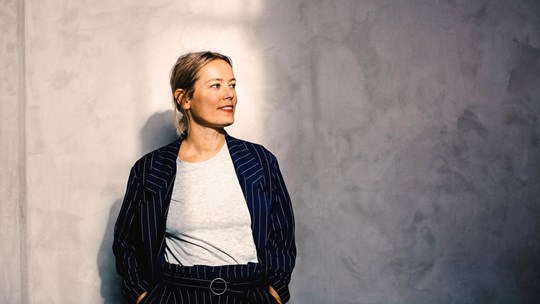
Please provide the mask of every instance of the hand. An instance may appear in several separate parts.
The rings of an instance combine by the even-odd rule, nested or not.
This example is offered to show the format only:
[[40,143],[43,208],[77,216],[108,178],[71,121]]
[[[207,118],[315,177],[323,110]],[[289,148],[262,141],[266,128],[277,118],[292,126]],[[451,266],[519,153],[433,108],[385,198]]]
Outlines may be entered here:
[[142,301],[145,296],[146,296],[148,292],[146,291],[140,295],[136,301],[136,304],[137,304]]
[[279,304],[283,304],[279,295],[272,286],[269,285],[269,292],[276,300]]

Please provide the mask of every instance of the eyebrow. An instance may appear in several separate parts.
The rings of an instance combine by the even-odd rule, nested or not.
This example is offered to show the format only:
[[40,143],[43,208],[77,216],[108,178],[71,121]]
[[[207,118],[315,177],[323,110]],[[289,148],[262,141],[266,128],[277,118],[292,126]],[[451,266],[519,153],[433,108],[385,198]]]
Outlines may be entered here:
[[[213,79],[209,79],[206,83],[214,81],[218,81],[222,82],[223,80],[223,78],[211,78]],[[229,82],[234,81],[236,81],[236,78],[231,78],[229,81]]]

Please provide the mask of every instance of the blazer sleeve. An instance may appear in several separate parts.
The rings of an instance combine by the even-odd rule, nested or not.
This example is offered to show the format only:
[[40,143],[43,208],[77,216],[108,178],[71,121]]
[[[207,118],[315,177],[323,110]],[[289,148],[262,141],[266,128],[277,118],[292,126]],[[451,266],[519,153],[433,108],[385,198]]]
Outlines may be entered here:
[[287,302],[290,298],[288,285],[290,281],[292,272],[295,265],[296,255],[294,218],[291,201],[286,187],[276,158],[272,156],[271,161],[271,180],[272,200],[270,222],[270,231],[268,243],[269,259],[269,282],[279,295],[283,303]]
[[122,291],[124,295],[131,303],[135,303],[136,299],[144,292],[150,289],[150,285],[145,277],[143,269],[143,252],[140,222],[140,206],[142,202],[144,189],[139,176],[134,166],[131,170],[123,203],[116,222],[114,232],[113,250],[116,260],[116,268],[118,273],[123,279]]

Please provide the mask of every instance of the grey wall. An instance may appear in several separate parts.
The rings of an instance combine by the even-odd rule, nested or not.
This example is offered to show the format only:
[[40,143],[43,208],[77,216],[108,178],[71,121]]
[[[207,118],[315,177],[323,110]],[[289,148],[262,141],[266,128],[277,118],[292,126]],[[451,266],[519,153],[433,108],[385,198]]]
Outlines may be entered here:
[[431,1],[423,0],[395,1],[197,1],[59,1],[0,1],[0,93],[1,99],[0,194],[2,198],[0,240],[0,303],[120,303],[119,284],[110,248],[113,226],[125,188],[129,168],[138,157],[174,137],[166,77],[176,57],[189,50],[215,49],[231,56],[234,60],[240,101],[236,124],[228,130],[235,136],[262,143],[278,156],[295,207],[299,259],[291,286],[294,303],[536,303],[540,297],[540,43],[540,2],[532,0],[500,1]]
[[25,240],[25,184],[24,180],[25,176],[24,160],[25,156],[24,143],[24,84],[23,23],[21,19],[22,5],[17,1],[0,1],[0,28],[2,33],[0,37],[0,198],[0,303],[18,303],[26,299],[22,281],[26,279]]

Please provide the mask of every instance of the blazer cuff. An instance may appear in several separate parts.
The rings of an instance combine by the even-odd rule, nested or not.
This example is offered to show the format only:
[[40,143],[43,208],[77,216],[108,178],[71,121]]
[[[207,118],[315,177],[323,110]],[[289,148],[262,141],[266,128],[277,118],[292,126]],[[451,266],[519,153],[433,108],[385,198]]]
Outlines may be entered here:
[[288,283],[285,282],[281,280],[274,278],[273,280],[271,279],[270,278],[269,283],[279,295],[282,301],[282,303],[286,303],[290,298],[289,288],[288,287]]

